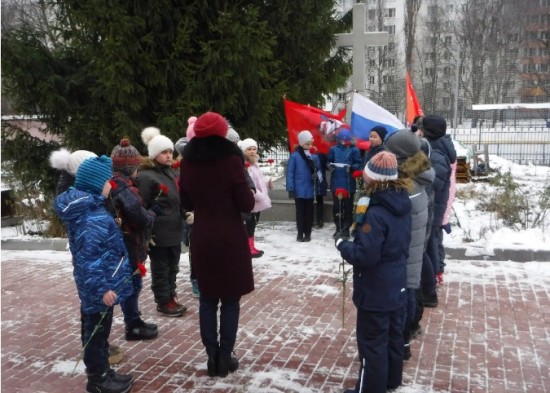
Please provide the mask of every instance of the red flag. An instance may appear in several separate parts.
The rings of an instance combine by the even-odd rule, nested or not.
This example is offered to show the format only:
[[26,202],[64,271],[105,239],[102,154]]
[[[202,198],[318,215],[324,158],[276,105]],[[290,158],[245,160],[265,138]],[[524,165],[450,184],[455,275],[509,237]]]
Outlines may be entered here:
[[290,149],[292,153],[298,144],[298,133],[303,130],[309,130],[312,134],[314,138],[314,145],[318,152],[326,154],[328,153],[330,146],[334,144],[336,134],[342,127],[349,128],[348,125],[342,122],[346,112],[344,108],[339,114],[333,114],[312,106],[299,104],[284,98],[284,105],[286,117]]
[[423,115],[423,112],[418,101],[416,94],[411,82],[410,77],[408,71],[406,74],[406,121],[409,126],[411,125],[415,117],[419,115]]

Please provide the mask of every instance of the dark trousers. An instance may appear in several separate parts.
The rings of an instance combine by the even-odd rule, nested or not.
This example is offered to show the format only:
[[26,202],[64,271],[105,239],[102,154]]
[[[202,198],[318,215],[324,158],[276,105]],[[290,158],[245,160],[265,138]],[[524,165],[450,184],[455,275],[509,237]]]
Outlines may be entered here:
[[255,229],[260,218],[260,212],[254,212],[256,213],[251,213],[247,219],[245,221],[245,226],[247,233],[248,237],[253,237],[255,233]]
[[429,255],[427,252],[424,252],[423,256],[421,272],[421,284],[422,292],[427,295],[430,295],[436,292],[436,287],[435,274],[433,268],[433,264]]
[[[208,356],[215,356],[218,354],[223,357],[229,357],[234,348],[237,334],[240,311],[240,298],[225,299],[207,298],[201,293],[200,297],[199,316],[201,340],[207,352]],[[218,341],[218,305],[221,301],[220,313],[219,336]]]
[[404,343],[408,343],[410,340],[412,324],[416,314],[416,290],[411,288],[407,288],[406,292],[407,298],[407,303],[405,308],[404,308],[403,329]]
[[300,236],[305,235],[310,237],[313,225],[313,212],[314,198],[296,198],[295,201],[296,215],[296,219],[298,234]]
[[139,310],[139,304],[138,300],[142,287],[142,278],[140,274],[133,274],[132,279],[133,291],[131,295],[126,298],[121,304],[121,308],[124,316],[124,320],[127,327],[132,328],[136,322],[140,319],[141,313]]
[[429,257],[432,264],[432,269],[434,276],[441,271],[441,260],[440,255],[439,244],[442,240],[442,229],[438,226],[432,226],[430,235],[428,239],[426,251]]
[[93,375],[102,374],[109,369],[108,356],[108,340],[111,330],[113,315],[113,307],[106,307],[104,312],[89,314],[81,312],[82,324],[81,340],[84,348],[83,360],[86,367],[86,374]]
[[181,245],[167,247],[150,247],[149,255],[151,262],[151,288],[153,292],[156,304],[163,305],[169,303],[172,298],[176,296],[176,278],[179,271],[179,263],[181,251]]
[[444,237],[443,231],[441,227],[437,228],[438,234],[438,242],[437,246],[438,248],[439,264],[439,268],[438,272],[444,272],[444,269],[446,265],[445,260],[445,250],[443,244],[443,235]]
[[417,330],[420,328],[420,320],[422,319],[424,310],[423,301],[422,289],[420,288],[415,290],[415,302],[416,300],[414,316],[411,321],[410,331]]
[[333,192],[333,214],[334,222],[338,231],[348,231],[352,224],[353,220],[353,207],[354,193],[350,194],[350,197],[339,200],[337,196]]
[[403,343],[402,325],[403,307],[386,312],[373,312],[357,309],[357,340],[361,365],[359,376],[355,389],[355,393],[386,393],[388,387],[396,387],[401,385],[403,368]]
[[324,196],[322,195],[317,195],[315,198],[316,203],[315,210],[315,221],[317,225],[323,225],[324,219]]

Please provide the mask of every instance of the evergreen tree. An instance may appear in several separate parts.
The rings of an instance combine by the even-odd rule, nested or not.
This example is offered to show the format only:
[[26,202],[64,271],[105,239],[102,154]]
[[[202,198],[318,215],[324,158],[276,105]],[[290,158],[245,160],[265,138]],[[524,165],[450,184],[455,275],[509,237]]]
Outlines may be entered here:
[[[140,139],[140,132],[145,126],[154,125],[174,141],[183,136],[188,117],[212,110],[222,113],[228,118],[243,137],[253,137],[264,147],[273,146],[287,139],[282,99],[284,94],[296,101],[319,105],[323,94],[333,91],[345,81],[351,70],[341,51],[333,52],[334,34],[343,29],[342,23],[333,18],[333,0],[268,1],[262,0],[235,1],[119,0],[46,0],[39,3],[43,6],[44,25],[28,21],[2,28],[2,92],[9,97],[15,110],[25,115],[39,115],[47,125],[47,131],[62,138],[64,146],[107,154],[122,136],[127,136],[142,152],[146,150]],[[3,159],[46,160],[49,152],[43,149],[43,157],[14,157],[9,154],[18,148],[3,149]],[[19,140],[12,131],[5,143],[15,143]],[[51,144],[51,151],[59,147]]]

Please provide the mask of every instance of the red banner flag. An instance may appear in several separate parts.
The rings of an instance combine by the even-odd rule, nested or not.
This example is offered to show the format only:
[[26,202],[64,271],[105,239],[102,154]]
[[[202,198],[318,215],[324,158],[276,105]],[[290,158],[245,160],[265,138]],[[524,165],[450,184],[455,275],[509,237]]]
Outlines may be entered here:
[[345,109],[337,114],[333,114],[312,106],[299,104],[284,98],[284,104],[288,133],[290,151],[293,152],[298,145],[298,138],[297,136],[300,131],[307,130],[311,132],[314,138],[314,146],[318,152],[327,154],[331,145],[335,143],[337,133],[342,127],[349,128],[349,126],[342,121],[346,113]]
[[408,71],[406,74],[406,118],[407,124],[409,127],[412,123],[415,117],[419,115],[423,115],[423,112],[419,103],[414,89],[411,82],[410,77]]

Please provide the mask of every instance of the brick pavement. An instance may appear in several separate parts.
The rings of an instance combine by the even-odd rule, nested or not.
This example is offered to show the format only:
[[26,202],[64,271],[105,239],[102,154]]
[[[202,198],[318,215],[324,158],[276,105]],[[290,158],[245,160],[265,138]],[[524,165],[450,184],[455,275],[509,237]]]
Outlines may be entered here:
[[[181,319],[170,319],[157,315],[146,275],[141,301],[145,320],[154,320],[159,325],[160,337],[150,342],[125,342],[120,307],[116,308],[111,342],[122,346],[126,355],[118,370],[137,376],[132,392],[338,392],[354,386],[357,369],[354,323],[355,311],[351,301],[351,291],[347,291],[344,328],[342,324],[342,285],[338,280],[338,257],[333,248],[329,228],[314,232],[312,243],[296,243],[290,226],[277,224],[275,231],[265,222],[259,229],[260,245],[266,252],[265,257],[254,261],[257,290],[243,298],[241,320],[236,350],[241,362],[240,370],[226,378],[207,378],[206,359],[198,331],[198,301],[191,298],[186,257],[182,255],[179,290],[190,311]],[[550,263],[472,262],[450,260],[447,266],[446,282],[440,291],[440,307],[427,310],[423,323],[423,333],[412,345],[413,359],[405,364],[404,383],[397,393],[436,392],[550,392]],[[76,373],[71,375],[80,351],[78,304],[71,272],[70,257],[67,252],[23,252],[3,251],[1,270],[2,333],[1,382],[2,392],[84,392],[83,364],[79,363]]]

